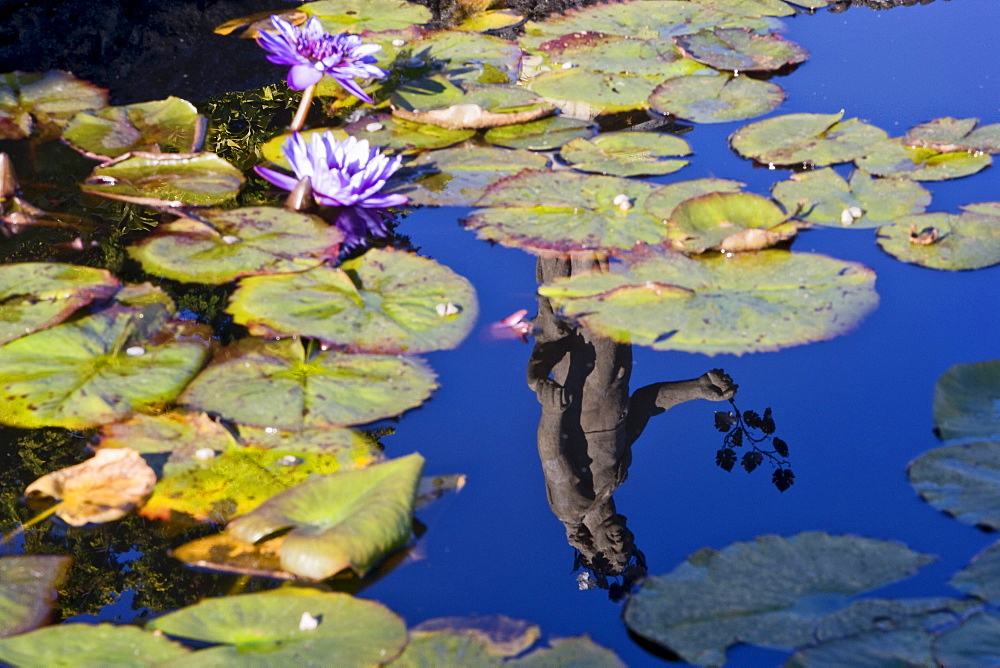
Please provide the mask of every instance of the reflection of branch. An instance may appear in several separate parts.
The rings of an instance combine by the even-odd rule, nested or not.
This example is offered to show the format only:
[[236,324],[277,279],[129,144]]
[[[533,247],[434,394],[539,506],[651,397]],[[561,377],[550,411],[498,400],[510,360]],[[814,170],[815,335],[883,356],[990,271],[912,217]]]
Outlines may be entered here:
[[[734,400],[729,398],[734,412],[715,412],[715,427],[722,432],[728,432],[724,438],[723,447],[716,452],[716,464],[728,472],[732,470],[737,460],[735,449],[745,444],[750,446],[751,450],[744,453],[740,463],[749,474],[759,467],[766,456],[775,468],[772,477],[772,482],[782,493],[794,483],[794,475],[786,458],[789,453],[787,444],[781,439],[773,435],[776,429],[770,408],[766,408],[762,417],[753,411],[740,412]],[[770,439],[773,449],[766,450],[759,446]]]

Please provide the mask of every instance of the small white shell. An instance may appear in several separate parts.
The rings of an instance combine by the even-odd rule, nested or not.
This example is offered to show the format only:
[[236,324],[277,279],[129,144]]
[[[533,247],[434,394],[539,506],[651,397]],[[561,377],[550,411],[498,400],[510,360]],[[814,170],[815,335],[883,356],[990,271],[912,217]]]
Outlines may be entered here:
[[221,238],[223,242],[229,245],[235,244],[241,242],[241,239],[238,237],[230,235],[226,235]]
[[277,463],[282,466],[291,466],[296,465],[305,461],[299,458],[292,455],[286,455],[278,460]]
[[400,47],[405,45],[406,41],[402,39],[397,38],[397,39],[392,40],[391,44],[396,47]]
[[850,206],[847,210],[855,220],[860,219],[864,215],[864,211],[860,207],[856,206]]
[[450,302],[446,303],[440,303],[436,305],[435,310],[440,317],[446,317],[456,315],[461,312],[461,308]]
[[631,209],[633,205],[629,197],[625,193],[620,193],[614,197],[613,202],[621,211],[627,211]]
[[567,70],[565,69],[570,69],[574,67],[574,64],[571,62],[566,62],[561,65],[561,69]]
[[384,129],[384,125],[380,123],[376,122],[370,122],[365,127],[366,132],[376,132]]
[[125,352],[127,356],[132,357],[136,357],[144,355],[146,352],[144,348],[140,346],[134,346],[127,348]]
[[216,455],[215,451],[211,448],[201,448],[195,451],[194,458],[203,461],[213,459]]
[[319,619],[304,611],[300,619],[299,628],[300,631],[310,631],[316,629],[319,624]]

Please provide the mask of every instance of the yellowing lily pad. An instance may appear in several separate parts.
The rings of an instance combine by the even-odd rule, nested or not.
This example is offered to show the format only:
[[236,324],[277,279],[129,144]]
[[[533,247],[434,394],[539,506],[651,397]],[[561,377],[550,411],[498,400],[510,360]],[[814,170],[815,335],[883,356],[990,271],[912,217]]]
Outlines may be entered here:
[[582,120],[591,120],[600,115],[631,110],[649,109],[648,98],[662,79],[644,77],[629,73],[611,74],[573,68],[564,70],[545,72],[532,79],[528,85],[530,90],[559,108],[563,115]]
[[880,129],[855,119],[842,120],[843,112],[835,114],[792,114],[774,117],[752,123],[736,131],[730,138],[731,145],[739,154],[764,164],[821,166],[850,161],[865,155],[888,138],[886,133]]
[[165,154],[136,152],[124,154],[114,161],[97,167],[81,186],[83,192],[150,206],[177,207],[185,205],[206,206],[216,205],[234,198],[245,180],[241,172],[214,153],[200,153],[192,154],[170,153]]
[[542,151],[557,148],[575,139],[594,136],[596,129],[590,122],[562,116],[551,116],[527,123],[488,129],[483,136],[485,141],[498,146],[536,151]]
[[978,118],[958,119],[946,117],[936,119],[911,128],[904,138],[906,145],[931,148],[944,153],[959,151],[977,151],[993,154],[1000,153],[1000,124],[994,124],[978,127]]
[[25,495],[29,500],[49,498],[59,501],[55,514],[72,526],[82,526],[92,523],[103,523],[119,519],[144,502],[151,493],[156,482],[156,474],[145,462],[138,452],[129,448],[98,450],[94,457],[80,464],[59,470],[41,477],[26,487]]
[[44,73],[26,73],[17,71],[0,75],[0,139],[17,139],[24,138],[36,132],[44,137],[54,134],[77,112],[104,107],[107,103],[107,91],[88,82],[77,79],[67,72],[54,70]]
[[129,255],[142,264],[146,272],[184,282],[222,284],[246,275],[298,271],[337,256],[344,233],[317,217],[272,207],[249,207],[231,210],[211,210],[160,224],[153,233],[128,249]]
[[343,32],[360,33],[367,31],[375,32],[402,29],[410,26],[429,22],[432,17],[430,10],[422,6],[400,0],[319,0],[300,5],[297,9],[308,15],[316,16],[327,31],[334,34]]
[[675,249],[692,253],[700,253],[712,248],[725,252],[738,252],[763,249],[793,237],[797,232],[798,227],[772,200],[749,193],[712,193],[686,200],[676,207],[671,214],[668,225],[671,244]]
[[466,140],[475,135],[476,131],[471,129],[461,129],[453,130],[426,123],[419,123],[385,113],[377,113],[365,117],[344,127],[346,131],[359,139],[366,139],[373,145],[396,151],[407,153],[444,148]]
[[558,71],[573,68],[610,74],[630,73],[659,80],[688,75],[708,68],[682,55],[672,40],[666,39],[641,40],[593,32],[568,34],[540,45],[538,50],[544,59],[540,67]]
[[480,32],[493,31],[515,26],[523,22],[524,17],[507,10],[488,10],[480,12],[476,12],[465,18],[453,29],[459,31]]
[[419,123],[428,123],[450,129],[480,129],[529,122],[554,113],[556,107],[540,99],[536,95],[518,86],[496,84],[490,85],[466,84],[460,87],[448,86],[440,93],[428,95],[416,95],[397,92],[391,99],[395,116]]
[[649,214],[666,223],[671,217],[674,211],[680,204],[689,199],[713,193],[731,193],[740,192],[746,184],[732,180],[709,178],[680,181],[657,187],[646,200],[645,207]]
[[992,159],[989,154],[977,151],[959,150],[945,153],[933,148],[905,145],[904,140],[899,138],[875,143],[861,156],[854,160],[858,167],[869,173],[886,177],[908,177],[915,180],[934,181],[964,177],[978,172],[992,164]]
[[436,386],[434,374],[419,360],[391,355],[357,354],[311,350],[307,356],[301,340],[290,338],[276,341],[248,338],[237,342],[220,352],[213,361],[190,385],[180,399],[181,403],[251,426],[297,431],[302,429],[347,426],[365,423],[399,414],[422,403]]
[[377,437],[368,432],[344,428],[318,428],[295,431],[285,431],[272,428],[264,428],[239,425],[239,442],[248,447],[272,448],[289,451],[336,453],[346,461],[354,462],[359,467],[381,459],[382,447]]
[[401,251],[386,249],[374,249],[335,268],[321,267],[300,273],[251,277],[242,279],[227,309],[238,323],[246,325],[253,334],[268,336],[290,334],[312,337],[357,351],[418,353],[455,347],[465,338],[477,318],[478,306],[474,289],[467,280],[432,260]]
[[103,300],[114,294],[119,286],[119,281],[106,270],[68,264],[50,263],[15,263],[0,266],[0,345],[32,333],[59,324],[78,309],[96,300]]
[[746,119],[765,114],[777,108],[785,98],[784,90],[776,84],[743,76],[735,77],[724,74],[709,76],[685,76],[668,79],[662,83],[653,91],[649,100],[650,106],[656,111],[698,123],[720,123]]
[[573,140],[561,148],[559,156],[579,171],[622,176],[661,175],[675,172],[688,164],[687,160],[673,160],[668,158],[690,154],[690,148],[687,142],[673,135],[648,132],[614,132],[601,134],[591,139],[582,138]]
[[849,332],[878,304],[873,272],[862,265],[841,261],[819,255],[772,250],[739,254],[730,257],[714,254],[693,259],[678,255],[641,254],[612,273],[585,273],[541,286],[538,293],[548,298],[563,316],[573,318],[599,334],[620,341],[649,346],[661,350],[678,350],[708,354],[770,351],[831,338]]
[[[22,634],[44,624],[49,617],[57,595],[57,590],[65,581],[72,561],[72,557],[40,555],[11,555],[0,557],[0,638]],[[0,651],[0,660],[4,660],[4,655]]]
[[880,227],[878,231],[878,243],[881,248],[894,257],[903,261],[935,269],[950,270],[966,270],[983,268],[1000,263],[1000,202],[963,205],[961,214],[927,213],[900,217],[891,225]]
[[410,538],[415,495],[424,461],[418,453],[355,471],[343,472],[312,479],[270,499],[254,511],[229,522],[227,532],[247,542],[256,542],[278,531],[291,529],[285,536],[279,551],[282,569],[296,575],[317,580],[325,579],[348,567],[362,576],[386,556],[406,543]]
[[191,153],[199,150],[204,139],[206,122],[190,102],[171,96],[164,100],[140,103],[119,107],[107,107],[94,111],[87,111],[76,114],[68,123],[62,134],[62,139],[84,154],[97,159],[109,160],[131,151],[157,151]]
[[800,46],[774,33],[760,35],[746,28],[716,28],[673,38],[681,51],[690,58],[719,70],[740,71],[773,71],[788,65],[804,62],[808,57],[808,52]]
[[131,626],[124,625],[72,623],[47,627],[19,636],[0,640],[0,662],[14,666],[111,666],[126,668],[146,668],[153,665],[162,665],[171,660],[187,660],[191,653],[185,647],[162,636]]

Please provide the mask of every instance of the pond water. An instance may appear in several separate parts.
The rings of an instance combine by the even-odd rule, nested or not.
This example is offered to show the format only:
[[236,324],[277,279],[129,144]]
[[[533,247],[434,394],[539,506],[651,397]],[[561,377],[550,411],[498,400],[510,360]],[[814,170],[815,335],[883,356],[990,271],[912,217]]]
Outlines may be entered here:
[[[935,381],[950,365],[998,358],[1000,266],[971,272],[937,271],[899,262],[876,247],[874,231],[817,229],[800,234],[793,248],[863,263],[876,271],[880,305],[856,331],[833,340],[772,353],[714,356],[632,348],[631,389],[655,382],[694,378],[713,368],[722,368],[740,385],[736,401],[742,410],[772,408],[779,435],[790,444],[795,485],[778,494],[765,473],[723,472],[713,461],[722,436],[713,428],[713,412],[729,406],[692,400],[652,419],[635,445],[628,477],[613,496],[652,574],[666,573],[701,547],[719,548],[763,534],[787,535],[814,530],[896,540],[941,558],[916,577],[876,592],[888,596],[954,595],[945,582],[993,539],[936,511],[918,498],[905,476],[906,463],[940,443],[932,431],[931,400]],[[532,345],[493,336],[490,324],[520,309],[536,310],[535,258],[525,252],[482,243],[457,223],[466,210],[422,208],[404,218],[399,229],[420,251],[468,278],[477,288],[481,315],[475,330],[457,350],[425,355],[442,385],[429,402],[391,423],[396,433],[383,439],[392,458],[419,451],[427,460],[425,473],[467,473],[466,488],[419,513],[427,527],[411,559],[363,589],[360,595],[381,601],[412,624],[435,617],[498,613],[535,622],[551,638],[586,633],[634,667],[663,662],[632,639],[620,618],[622,607],[601,590],[580,591],[564,527],[549,507],[536,438],[542,408],[525,380]],[[913,125],[942,116],[1000,122],[1000,75],[995,68],[1000,12],[993,1],[953,0],[878,12],[862,8],[786,18],[787,36],[810,51],[809,60],[780,82],[788,96],[778,113],[840,111],[898,135]],[[788,173],[758,168],[731,152],[726,140],[741,122],[697,127],[684,136],[694,150],[690,165],[680,173],[684,179],[713,176],[744,181],[748,191],[764,194]],[[995,166],[969,178],[925,184],[934,197],[929,211],[957,212],[960,205],[998,199],[1000,172]],[[730,652],[731,665],[777,665],[785,654],[741,647]],[[120,604],[97,614],[105,619],[129,617]]]

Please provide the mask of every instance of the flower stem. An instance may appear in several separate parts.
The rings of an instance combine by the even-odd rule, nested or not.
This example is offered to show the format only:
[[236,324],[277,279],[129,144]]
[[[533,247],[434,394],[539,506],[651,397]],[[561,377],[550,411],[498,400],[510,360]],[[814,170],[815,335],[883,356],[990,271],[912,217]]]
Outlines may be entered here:
[[292,132],[296,132],[302,129],[314,96],[315,84],[304,89],[300,103],[294,118],[288,129]]

